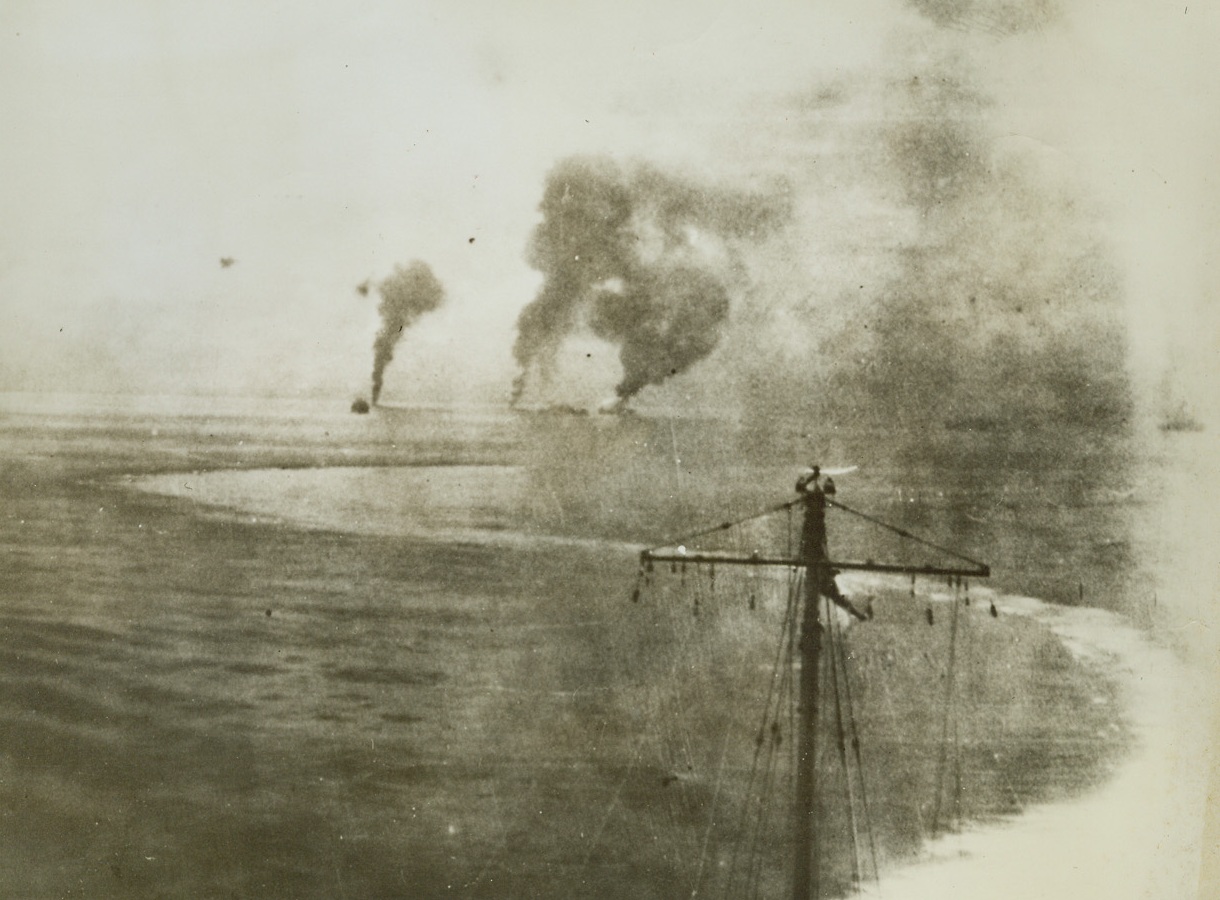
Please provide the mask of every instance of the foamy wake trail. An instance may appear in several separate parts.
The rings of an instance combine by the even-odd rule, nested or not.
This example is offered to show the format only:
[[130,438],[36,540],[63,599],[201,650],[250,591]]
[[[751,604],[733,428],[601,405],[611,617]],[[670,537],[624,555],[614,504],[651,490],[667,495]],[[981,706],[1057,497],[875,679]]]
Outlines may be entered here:
[[1196,896],[1203,803],[1207,792],[1199,763],[1205,756],[1206,706],[1198,700],[1200,690],[1191,691],[1186,664],[1118,615],[1095,609],[1054,606],[1032,598],[1008,596],[984,590],[977,594],[994,601],[1001,614],[1024,614],[1050,627],[1074,655],[1095,664],[1121,685],[1126,702],[1126,713],[1135,738],[1135,748],[1105,785],[1079,800],[1033,807],[1008,823],[970,828],[931,843],[922,861],[885,875],[879,883],[864,887],[860,895],[896,900],[963,898],[1030,900],[1101,900],[1179,900]]

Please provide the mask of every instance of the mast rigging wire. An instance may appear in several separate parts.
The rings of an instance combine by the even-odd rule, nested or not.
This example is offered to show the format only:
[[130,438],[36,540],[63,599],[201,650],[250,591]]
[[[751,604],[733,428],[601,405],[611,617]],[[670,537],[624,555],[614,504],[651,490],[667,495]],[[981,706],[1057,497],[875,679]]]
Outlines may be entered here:
[[837,747],[844,778],[852,840],[852,886],[860,884],[861,876],[859,831],[850,765],[848,760],[840,684],[840,668],[845,681],[847,676],[841,637],[835,622],[830,599],[825,597],[825,610],[827,622],[828,652],[831,675],[831,686],[834,696],[834,709]]
[[868,839],[870,856],[875,881],[879,889],[880,883],[875,836],[871,818],[858,725],[853,705],[849,673],[846,668],[846,660],[842,659],[844,677],[843,681],[845,700],[851,734],[851,740],[860,786],[861,803],[866,835]]
[[[724,885],[724,898],[748,895],[749,887],[755,879],[755,862],[764,809],[770,792],[770,783],[776,745],[775,740],[767,742],[767,722],[772,719],[772,702],[777,693],[777,679],[779,698],[774,705],[778,714],[786,686],[790,694],[791,659],[784,650],[792,645],[791,632],[794,627],[804,572],[794,571],[789,580],[789,589],[784,619],[772,666],[767,693],[755,738],[755,747],[745,792],[745,800],[738,822],[738,831],[741,835],[750,830],[749,821],[753,798],[757,789],[759,807],[750,841],[751,858],[746,862],[744,891],[740,895],[734,892],[733,887],[738,875],[738,864],[745,838],[735,843]],[[767,749],[761,780],[759,776],[759,765],[765,745]]]
[[[953,711],[955,693],[954,689],[957,635],[960,605],[957,589],[952,598],[952,610],[942,725],[936,775],[936,790],[932,823],[932,831],[934,835],[939,831],[948,747],[950,722]],[[956,718],[952,723],[956,733]]]

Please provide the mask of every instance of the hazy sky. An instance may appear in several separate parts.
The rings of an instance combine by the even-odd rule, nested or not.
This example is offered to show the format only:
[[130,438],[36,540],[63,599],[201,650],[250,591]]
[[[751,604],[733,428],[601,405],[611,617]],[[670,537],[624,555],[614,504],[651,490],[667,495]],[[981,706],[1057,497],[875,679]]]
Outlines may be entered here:
[[[1220,167],[1220,11],[1145,1],[916,0],[625,2],[318,2],[174,2],[170,0],[7,0],[0,9],[0,204],[1,388],[262,393],[332,392],[345,397],[367,388],[377,303],[354,288],[418,257],[432,266],[449,299],[408,333],[387,376],[387,397],[507,396],[514,371],[511,353],[515,318],[540,285],[523,257],[548,168],[568,154],[597,152],[730,180],[784,174],[786,154],[776,145],[797,97],[845,94],[840,120],[883,115],[886,79],[928,55],[962,58],[989,102],[992,131],[1080,183],[1125,265],[1138,366],[1151,373],[1173,358],[1181,381],[1204,398],[1220,392],[1202,382],[1217,351],[1216,270],[1207,257],[1220,232],[1216,177]],[[887,220],[886,200],[801,177],[832,228],[836,214]],[[852,155],[849,144],[825,148],[828,160]]]

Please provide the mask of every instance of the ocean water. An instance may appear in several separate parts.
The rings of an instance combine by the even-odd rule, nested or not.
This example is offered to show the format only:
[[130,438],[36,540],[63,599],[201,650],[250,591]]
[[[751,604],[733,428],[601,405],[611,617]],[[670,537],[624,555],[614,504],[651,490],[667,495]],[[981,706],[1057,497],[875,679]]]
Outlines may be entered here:
[[[1141,651],[1175,635],[1163,534],[1142,525],[1165,516],[1192,449],[1093,434],[744,432],[731,420],[515,413],[501,409],[378,409],[366,417],[320,402],[6,395],[0,403],[5,577],[0,603],[1,882],[10,896],[169,897],[666,897],[738,891],[743,842],[765,843],[752,882],[779,891],[785,874],[785,723],[778,724],[765,804],[751,782],[759,701],[778,683],[774,661],[788,588],[784,576],[653,572],[638,604],[636,549],[788,499],[795,470],[811,460],[860,466],[840,481],[840,500],[992,563],[992,591],[960,605],[961,691],[954,695],[953,792],[936,775],[945,746],[944,683],[951,597],[940,584],[868,583],[847,585],[878,598],[875,627],[846,632],[875,821],[870,825],[883,887],[931,849],[1013,828],[1037,811],[1089,802],[1148,755],[1152,701],[1135,697],[1131,670],[1152,671],[1176,698],[1177,659]],[[826,759],[826,884],[847,890],[851,847],[833,752]],[[868,531],[846,527],[832,536],[844,554],[870,553]],[[928,822],[939,803],[946,825]]]

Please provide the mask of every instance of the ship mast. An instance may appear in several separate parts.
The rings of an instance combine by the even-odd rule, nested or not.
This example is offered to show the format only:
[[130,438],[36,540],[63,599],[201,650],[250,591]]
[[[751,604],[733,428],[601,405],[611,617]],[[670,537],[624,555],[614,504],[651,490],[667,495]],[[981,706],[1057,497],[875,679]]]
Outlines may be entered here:
[[[991,571],[986,564],[921,539],[908,532],[831,500],[836,491],[832,478],[822,479],[817,465],[797,481],[798,499],[782,505],[779,510],[800,505],[804,515],[798,556],[762,556],[757,552],[744,556],[717,551],[692,551],[683,546],[642,550],[641,565],[657,562],[707,563],[725,565],[779,566],[804,568],[803,614],[801,620],[797,766],[795,790],[792,900],[816,900],[819,896],[816,747],[819,716],[819,673],[823,628],[818,615],[819,599],[824,596],[861,621],[867,618],[839,592],[834,576],[841,570],[872,571],[881,573],[959,577],[988,577]],[[914,565],[868,561],[834,561],[828,555],[825,516],[828,506],[852,513],[898,535],[961,561],[963,565],[942,566],[930,564]],[[712,531],[729,528],[729,522]]]
[[825,493],[814,476],[814,489],[805,495],[801,550],[802,561],[805,568],[804,607],[799,643],[801,666],[798,706],[799,723],[794,817],[793,900],[813,900],[817,897],[819,878],[817,833],[816,746],[819,692],[819,677],[822,630],[818,615],[820,588],[824,579],[832,578],[826,570]]

